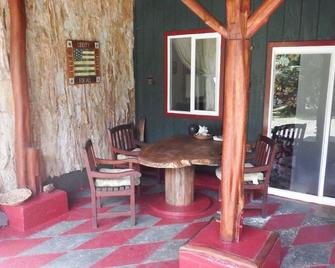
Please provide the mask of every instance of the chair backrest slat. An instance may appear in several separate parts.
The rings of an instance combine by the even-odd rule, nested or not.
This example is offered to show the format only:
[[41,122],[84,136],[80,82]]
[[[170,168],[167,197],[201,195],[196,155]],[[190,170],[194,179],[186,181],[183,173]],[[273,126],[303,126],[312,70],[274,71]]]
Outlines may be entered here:
[[258,140],[256,144],[255,155],[255,165],[260,166],[265,166],[270,164],[270,161],[274,161],[273,160],[275,149],[275,144],[273,140],[265,136],[261,135]]
[[306,128],[306,124],[284,124],[286,125],[275,126],[272,130],[272,138],[275,142],[275,143],[286,146],[287,148],[292,147],[299,144],[302,140],[304,137],[305,132]]
[[124,129],[124,137],[125,147],[124,145],[125,150],[130,150],[134,149],[135,146],[133,140],[134,142],[133,130],[134,132],[133,128],[128,128],[130,129]]
[[120,129],[119,133],[118,131],[119,145],[120,147],[119,148],[123,150],[126,150],[126,146],[125,137],[126,137],[125,133],[126,133],[125,129]]

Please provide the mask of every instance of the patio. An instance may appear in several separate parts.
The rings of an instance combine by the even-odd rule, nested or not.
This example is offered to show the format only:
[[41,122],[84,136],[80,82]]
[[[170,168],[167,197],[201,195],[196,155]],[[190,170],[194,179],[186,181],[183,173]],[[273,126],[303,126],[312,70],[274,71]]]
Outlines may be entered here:
[[[163,185],[157,183],[157,180],[145,178],[142,197],[137,200],[137,225],[131,228],[129,217],[120,217],[100,221],[100,227],[94,231],[91,227],[91,215],[89,191],[85,190],[71,194],[71,205],[68,213],[38,229],[28,233],[19,234],[7,227],[0,229],[0,267],[145,267],[178,267],[178,249],[207,224],[210,217],[195,220],[181,221],[166,220],[150,215],[143,200],[153,194],[163,190]],[[335,267],[335,212],[333,208],[270,196],[268,204],[269,217],[261,218],[258,211],[247,211],[244,215],[244,224],[279,232],[282,246],[282,267]],[[103,209],[118,211],[124,209],[126,202],[123,198],[114,200],[108,199],[103,202]],[[215,198],[217,193],[211,191],[202,191]]]
[[[0,219],[0,267],[271,267],[335,267],[335,207],[334,198],[335,150],[333,145],[335,109],[334,85],[335,75],[334,0],[128,0],[60,1],[0,0],[1,17],[0,26],[0,115],[3,126],[0,130],[0,194],[14,192],[21,187],[33,196],[27,201],[0,207],[0,212],[6,214],[5,220]],[[142,119],[145,123],[140,134],[137,128],[127,134],[127,144],[134,137],[153,146],[163,139],[188,133],[195,137],[202,132],[190,133],[191,125],[210,131],[204,137],[220,136],[224,142],[217,150],[209,149],[216,161],[198,162],[198,158],[206,150],[194,144],[186,152],[198,149],[194,156],[178,159],[176,151],[183,146],[174,141],[169,155],[182,166],[147,165],[156,168],[165,168],[165,188],[161,180],[149,178],[137,164],[145,165],[145,148],[123,148],[133,154],[128,166],[137,170],[124,171],[107,169],[104,165],[113,164],[115,169],[125,165],[110,158],[127,157],[127,153],[110,151],[114,141],[109,130],[124,124],[137,126]],[[285,122],[297,124],[292,118],[305,119],[308,136],[304,141],[286,147],[278,161],[277,183],[272,185],[268,202],[253,204],[267,208],[267,217],[261,217],[258,210],[248,210],[248,200],[261,193],[266,197],[276,141],[269,139],[271,128]],[[121,216],[100,220],[98,229],[92,228],[92,217],[96,220],[96,210],[91,210],[91,195],[99,197],[93,201],[99,204],[101,196],[118,196],[113,198],[105,198],[99,212],[117,212],[134,217],[135,203],[137,224],[133,227],[129,217]],[[254,144],[260,134],[270,141],[263,148],[255,146],[256,157],[245,167],[245,144]],[[210,191],[206,179],[195,190],[202,193],[195,197],[193,189],[194,179],[203,180],[207,178],[214,182]],[[221,166],[217,174],[199,172],[193,165],[205,165],[204,169]],[[139,169],[142,173],[142,194],[134,201],[135,185],[139,184]],[[248,172],[262,176],[251,181],[244,177]],[[162,158],[170,152],[160,144]],[[52,194],[46,193],[45,186],[57,188]],[[155,207],[163,207],[163,214],[155,213]],[[200,208],[195,219],[193,207]],[[315,203],[295,202],[294,198]],[[273,125],[274,115],[281,119]],[[128,201],[124,194],[130,196],[130,212]],[[17,229],[16,221],[24,227]],[[89,178],[91,194],[88,185],[86,172]]]

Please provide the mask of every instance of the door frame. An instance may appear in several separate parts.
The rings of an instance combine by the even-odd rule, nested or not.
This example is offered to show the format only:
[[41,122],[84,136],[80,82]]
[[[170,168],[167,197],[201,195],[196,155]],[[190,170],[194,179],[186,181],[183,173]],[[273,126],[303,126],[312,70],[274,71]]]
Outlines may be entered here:
[[[269,187],[269,194],[273,194],[279,196],[303,201],[335,206],[335,198],[327,197],[323,196],[327,155],[330,127],[330,120],[332,105],[332,98],[334,94],[335,58],[335,54],[331,53],[332,55],[330,61],[329,80],[327,91],[327,100],[325,114],[325,118],[321,156],[319,178],[318,191],[317,195],[313,195],[296,192],[289,190],[280,189]],[[273,82],[272,79],[274,56],[273,50],[278,47],[290,49],[294,50],[294,47],[313,47],[320,46],[324,47],[331,46],[335,46],[335,41],[302,41],[300,42],[269,42],[267,50],[266,85],[264,99],[263,122],[263,135],[271,136],[270,135],[271,130],[269,126],[272,118],[272,104],[273,96],[272,87]]]

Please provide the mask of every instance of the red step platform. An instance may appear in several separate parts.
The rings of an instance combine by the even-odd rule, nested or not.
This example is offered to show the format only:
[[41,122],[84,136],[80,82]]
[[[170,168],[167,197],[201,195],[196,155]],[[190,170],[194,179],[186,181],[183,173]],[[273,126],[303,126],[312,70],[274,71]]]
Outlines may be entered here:
[[280,267],[281,253],[281,249],[279,236],[276,233],[248,226],[244,226],[241,234],[240,241],[232,243],[224,242],[220,239],[219,230],[219,223],[213,220],[185,245],[180,248],[179,253],[179,267],[184,268],[193,268],[200,267],[204,268],[223,267],[252,267],[273,268]]
[[68,212],[68,204],[67,195],[65,191],[60,190],[56,190],[49,193],[42,193],[38,195],[19,205],[13,206],[0,206],[0,207],[7,216],[9,221],[9,226],[12,228],[22,232],[28,231],[40,225],[58,217],[67,212]]

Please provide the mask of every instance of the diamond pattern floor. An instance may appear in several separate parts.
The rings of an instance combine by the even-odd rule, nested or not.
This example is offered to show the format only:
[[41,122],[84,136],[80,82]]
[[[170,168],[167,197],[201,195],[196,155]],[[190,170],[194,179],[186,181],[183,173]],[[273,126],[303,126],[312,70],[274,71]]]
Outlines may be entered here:
[[[187,220],[178,222],[173,220],[163,219],[150,215],[142,199],[137,199],[138,209],[137,222],[136,226],[131,226],[129,218],[123,217],[101,220],[99,229],[92,229],[89,191],[77,193],[69,212],[55,221],[47,227],[30,233],[17,233],[8,227],[0,229],[0,267],[108,267],[178,267],[178,249],[202,228],[212,216],[203,219]],[[288,200],[270,196],[268,206],[269,216],[263,219],[257,211],[247,211],[244,216],[244,224],[279,232],[282,244],[282,268],[295,267],[335,267],[335,210],[312,204]],[[115,200],[104,200],[102,210],[122,210],[127,203],[127,199],[119,198]],[[148,179],[144,188],[148,190],[143,194],[148,195],[164,190],[155,180]],[[208,195],[216,196],[214,192],[204,191]]]

